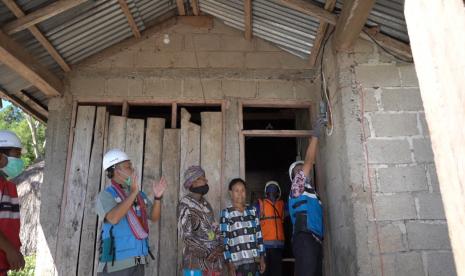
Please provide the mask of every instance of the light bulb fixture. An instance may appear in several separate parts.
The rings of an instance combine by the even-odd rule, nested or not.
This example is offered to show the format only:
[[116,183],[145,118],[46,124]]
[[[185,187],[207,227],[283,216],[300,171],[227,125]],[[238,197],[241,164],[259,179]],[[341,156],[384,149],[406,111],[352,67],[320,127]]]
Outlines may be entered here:
[[164,38],[163,41],[165,44],[169,44],[170,43],[170,39],[168,34],[164,34]]

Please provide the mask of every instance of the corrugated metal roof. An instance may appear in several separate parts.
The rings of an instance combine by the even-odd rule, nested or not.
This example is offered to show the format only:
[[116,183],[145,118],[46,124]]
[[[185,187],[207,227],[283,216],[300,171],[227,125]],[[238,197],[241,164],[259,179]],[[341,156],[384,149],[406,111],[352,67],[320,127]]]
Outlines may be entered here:
[[[252,30],[254,35],[275,44],[284,50],[303,58],[307,58],[310,53],[319,25],[318,21],[307,15],[286,7],[273,0],[254,0],[252,11]],[[244,4],[242,0],[200,0],[199,2],[201,11],[219,18],[223,20],[225,24],[240,30],[244,30],[244,13],[243,8]]]

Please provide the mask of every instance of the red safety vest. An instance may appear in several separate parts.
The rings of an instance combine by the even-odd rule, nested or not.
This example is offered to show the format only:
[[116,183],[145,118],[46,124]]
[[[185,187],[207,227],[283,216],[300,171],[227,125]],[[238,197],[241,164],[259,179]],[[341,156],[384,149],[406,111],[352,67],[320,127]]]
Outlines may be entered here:
[[284,241],[284,231],[283,227],[284,215],[284,203],[282,200],[278,200],[274,203],[268,199],[264,200],[260,199],[258,200],[260,207],[260,223],[263,237],[264,241],[274,241],[272,240]]
[[[0,230],[9,242],[19,251],[21,246],[19,235],[20,231],[20,208],[19,201],[17,193],[16,185],[10,181],[6,180],[3,176],[0,175]],[[0,270],[8,270],[10,266],[7,260],[6,255],[4,251],[0,249]]]

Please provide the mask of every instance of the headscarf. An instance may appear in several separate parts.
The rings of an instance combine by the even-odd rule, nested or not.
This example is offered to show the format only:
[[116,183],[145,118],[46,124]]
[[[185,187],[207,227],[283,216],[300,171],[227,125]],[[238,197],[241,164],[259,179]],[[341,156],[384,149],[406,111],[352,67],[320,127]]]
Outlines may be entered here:
[[184,173],[184,188],[189,189],[194,181],[198,179],[200,177],[205,175],[205,171],[203,170],[201,166],[190,166]]

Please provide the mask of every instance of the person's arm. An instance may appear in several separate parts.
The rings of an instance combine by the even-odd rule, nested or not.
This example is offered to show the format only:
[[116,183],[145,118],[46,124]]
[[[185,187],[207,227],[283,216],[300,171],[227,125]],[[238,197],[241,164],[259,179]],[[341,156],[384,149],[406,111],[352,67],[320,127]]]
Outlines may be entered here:
[[0,234],[0,249],[4,251],[11,269],[16,270],[24,268],[25,264],[25,262],[22,254],[19,250],[15,249],[11,243],[9,241],[4,235],[1,231]]
[[154,201],[152,207],[151,213],[151,217],[150,218],[152,222],[156,222],[160,218],[161,214],[161,199],[165,190],[166,190],[167,184],[167,183],[164,177],[162,176],[159,182],[157,184],[154,180],[153,184],[152,189],[153,187]]
[[317,150],[318,144],[318,137],[314,136],[312,136],[309,140],[309,144],[307,148],[305,159],[302,170],[305,176],[309,177],[311,171],[315,163]]
[[139,185],[137,181],[137,178],[133,175],[130,189],[130,193],[126,199],[119,203],[114,207],[105,215],[105,219],[112,224],[117,224],[127,213],[132,206],[139,192]]

